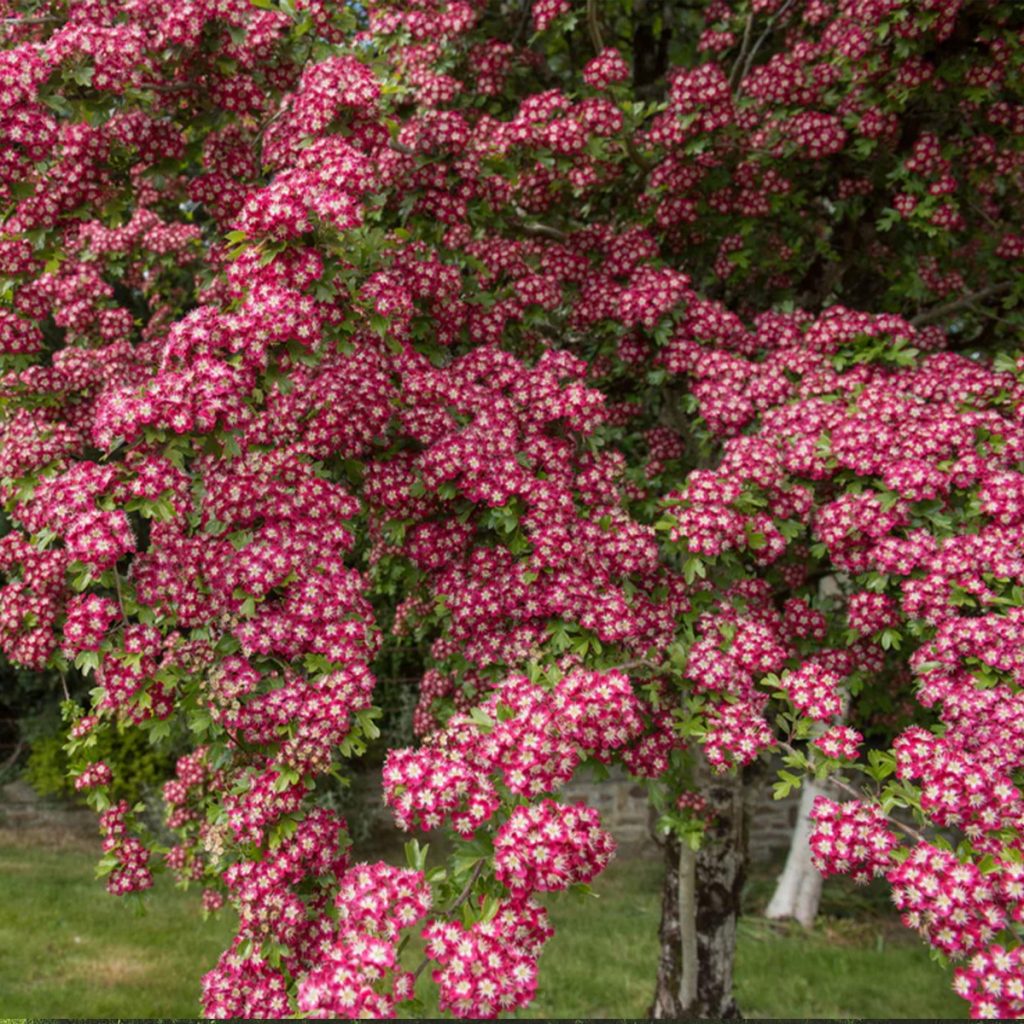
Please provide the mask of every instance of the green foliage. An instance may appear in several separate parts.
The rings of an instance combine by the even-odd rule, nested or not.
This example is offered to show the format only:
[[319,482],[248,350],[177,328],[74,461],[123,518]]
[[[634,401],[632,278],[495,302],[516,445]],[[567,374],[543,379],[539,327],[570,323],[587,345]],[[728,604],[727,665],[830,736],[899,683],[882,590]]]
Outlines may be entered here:
[[[122,730],[103,730],[97,734],[96,746],[91,754],[94,759],[106,761],[115,776],[109,793],[114,801],[124,799],[133,804],[144,798],[148,792],[161,785],[171,774],[176,757],[169,750],[153,748],[144,732],[134,729]],[[64,748],[67,741],[66,729],[41,736],[32,743],[23,776],[40,796],[73,797],[85,802],[75,791],[73,779],[69,777],[69,760]]]

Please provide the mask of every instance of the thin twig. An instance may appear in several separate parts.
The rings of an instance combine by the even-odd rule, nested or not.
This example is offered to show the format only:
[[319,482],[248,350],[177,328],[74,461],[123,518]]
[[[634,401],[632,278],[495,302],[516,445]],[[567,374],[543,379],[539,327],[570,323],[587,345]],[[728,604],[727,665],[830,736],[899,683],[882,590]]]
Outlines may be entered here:
[[754,17],[753,10],[748,15],[745,26],[740,50],[729,76],[729,84],[731,92],[735,92],[739,79],[739,73],[747,55],[749,48]]
[[16,763],[17,760],[24,748],[25,744],[23,739],[19,739],[13,753],[0,765],[0,773],[5,771]]
[[627,136],[625,142],[627,152],[632,161],[643,171],[645,175],[653,169],[654,163],[646,158],[639,150],[631,136]]
[[473,887],[478,880],[485,864],[485,859],[481,858],[478,862],[471,876],[460,894],[452,905],[447,910],[443,912],[444,916],[449,917],[464,904],[471,894]]
[[116,566],[113,569],[113,573],[118,602],[121,610],[122,618],[126,620],[128,617],[125,608],[119,571],[118,573]]
[[200,87],[199,83],[194,81],[184,82],[172,82],[168,83],[152,82],[139,82],[139,88],[145,89],[157,92],[170,93],[182,93],[194,91]]
[[604,49],[604,44],[597,13],[597,5],[596,0],[587,0],[587,7],[586,18],[589,37],[596,54],[600,54]]
[[910,320],[910,324],[915,327],[925,326],[940,320],[950,313],[956,312],[973,304],[978,301],[1003,293],[1012,289],[1014,283],[1010,281],[1004,281],[939,305],[929,310],[924,311]]
[[531,0],[524,0],[522,9],[522,13],[520,21],[512,40],[513,45],[520,46],[526,33],[526,29],[529,24],[532,11],[532,4]]
[[569,236],[563,231],[553,226],[537,222],[529,222],[525,219],[528,215],[525,210],[516,206],[515,211],[520,219],[514,223],[517,230],[527,235],[550,238],[562,242],[567,241]]
[[[859,789],[838,775],[830,775],[827,783],[834,785],[839,789],[858,800],[866,799],[871,795],[863,789]],[[928,839],[923,833],[883,812],[887,821],[918,841],[927,843]],[[800,754],[792,745],[784,741],[780,741],[779,746],[788,753],[795,754]]]
[[253,139],[252,146],[257,154],[260,164],[262,164],[262,142],[266,131],[290,109],[290,105],[281,105],[274,114],[264,121],[257,131]]
[[[477,863],[473,872],[461,893],[447,910],[439,912],[438,916],[449,918],[469,897],[482,872],[486,860],[482,857]],[[413,973],[414,979],[418,978],[432,958],[426,957],[417,967]]]
[[648,659],[640,658],[610,666],[606,671],[627,671],[632,668],[641,667],[650,668],[657,671],[664,671],[666,667],[663,663],[654,662]]
[[792,5],[793,0],[787,0],[783,7],[770,19],[761,35],[749,54],[744,65],[743,71],[737,83],[737,87],[746,79],[755,58],[759,50],[770,34],[775,25]]
[[545,237],[556,241],[563,242],[567,240],[568,236],[563,232],[558,229],[548,225],[542,224],[531,224],[523,223],[516,226],[520,231],[528,236]]

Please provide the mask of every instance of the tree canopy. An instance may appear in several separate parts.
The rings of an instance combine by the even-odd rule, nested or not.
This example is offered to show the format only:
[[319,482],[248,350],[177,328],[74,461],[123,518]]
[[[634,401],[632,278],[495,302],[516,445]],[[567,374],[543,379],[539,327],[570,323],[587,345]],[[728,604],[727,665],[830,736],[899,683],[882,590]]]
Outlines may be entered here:
[[[662,829],[688,849],[712,826],[693,769],[733,774],[771,750],[786,760],[777,792],[829,777],[849,799],[817,802],[811,848],[822,871],[887,879],[905,923],[957,966],[955,987],[980,1018],[1024,1015],[1024,796],[1024,357],[1019,356],[1024,150],[1024,12],[997,0],[186,0],[3,0],[0,58],[0,486],[10,529],[0,540],[0,648],[15,665],[91,677],[90,705],[65,701],[76,784],[100,810],[109,891],[138,893],[164,868],[204,887],[207,907],[235,906],[239,935],[202,982],[203,1013],[214,1017],[391,1016],[428,966],[444,1011],[485,1018],[530,1004],[549,924],[538,894],[587,885],[607,864],[614,845],[594,809],[556,799],[581,764],[618,765],[649,782]],[[398,637],[423,653],[413,745],[389,749],[381,771],[387,806],[405,830],[452,829],[455,850],[441,862],[413,840],[406,867],[362,862],[323,792],[379,735],[378,679]],[[163,791],[173,847],[145,833],[136,807],[109,799],[113,768],[93,755],[102,732],[130,726],[184,752]],[[409,935],[423,934],[425,960],[409,963]]]

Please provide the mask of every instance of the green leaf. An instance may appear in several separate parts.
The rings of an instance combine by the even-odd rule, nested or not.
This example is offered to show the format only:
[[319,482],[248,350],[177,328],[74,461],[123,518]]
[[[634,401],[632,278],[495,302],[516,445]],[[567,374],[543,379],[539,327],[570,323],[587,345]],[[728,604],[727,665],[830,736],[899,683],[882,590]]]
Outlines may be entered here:
[[481,732],[488,733],[493,729],[495,724],[492,718],[481,708],[478,706],[471,709],[469,717],[476,724]]
[[879,781],[883,780],[894,772],[896,768],[895,756],[889,752],[874,749],[868,751],[868,761],[869,765],[868,772],[872,777]]
[[421,845],[418,840],[413,839],[403,845],[407,864],[410,869],[421,872],[425,871],[427,856],[429,849],[429,844],[425,844]]
[[357,712],[355,717],[362,735],[371,740],[378,738],[381,735],[380,730],[376,725],[374,720],[383,716],[383,711],[377,707],[371,707]]
[[685,581],[690,585],[698,578],[706,578],[707,571],[703,561],[699,556],[690,556],[684,563],[683,569]]
[[888,628],[882,631],[880,638],[881,647],[886,650],[899,650],[902,642],[902,635],[897,629]]
[[171,724],[168,719],[153,721],[149,729],[149,737],[150,743],[155,745],[170,736]]

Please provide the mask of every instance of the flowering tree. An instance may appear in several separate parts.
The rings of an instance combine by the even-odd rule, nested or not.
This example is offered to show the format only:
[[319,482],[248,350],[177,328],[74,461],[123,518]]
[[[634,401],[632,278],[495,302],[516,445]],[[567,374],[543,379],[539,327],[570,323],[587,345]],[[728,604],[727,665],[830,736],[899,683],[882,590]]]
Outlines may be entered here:
[[[615,763],[650,782],[667,857],[657,1015],[732,1015],[731,952],[743,865],[739,841],[743,769],[769,750],[784,755],[780,795],[812,776],[852,798],[817,801],[811,849],[821,871],[887,879],[906,924],[957,964],[956,987],[978,1017],[1024,1015],[1024,802],[1016,781],[1024,759],[1023,361],[1012,355],[1019,318],[1024,18],[1016,5],[978,0],[533,0],[190,0],[4,0],[0,77],[2,492],[11,527],[1,545],[0,644],[15,664],[92,674],[92,707],[68,704],[76,782],[100,811],[110,892],[144,891],[159,867],[204,886],[206,907],[235,906],[239,934],[201,983],[208,1016],[389,1016],[427,967],[445,1011],[480,1018],[529,1004],[550,926],[537,894],[588,884],[607,864],[614,845],[592,809],[555,798],[583,762]],[[390,750],[382,770],[386,803],[405,830],[450,828],[459,841],[443,863],[413,839],[406,867],[360,862],[322,788],[376,737],[375,664],[399,633],[423,645],[414,747]],[[143,729],[154,743],[190,744],[163,790],[174,847],[155,845],[126,803],[110,803],[111,768],[90,755],[103,729]],[[890,704],[908,715],[892,744],[866,745],[856,712]],[[405,940],[422,935],[426,959],[411,963]]]

